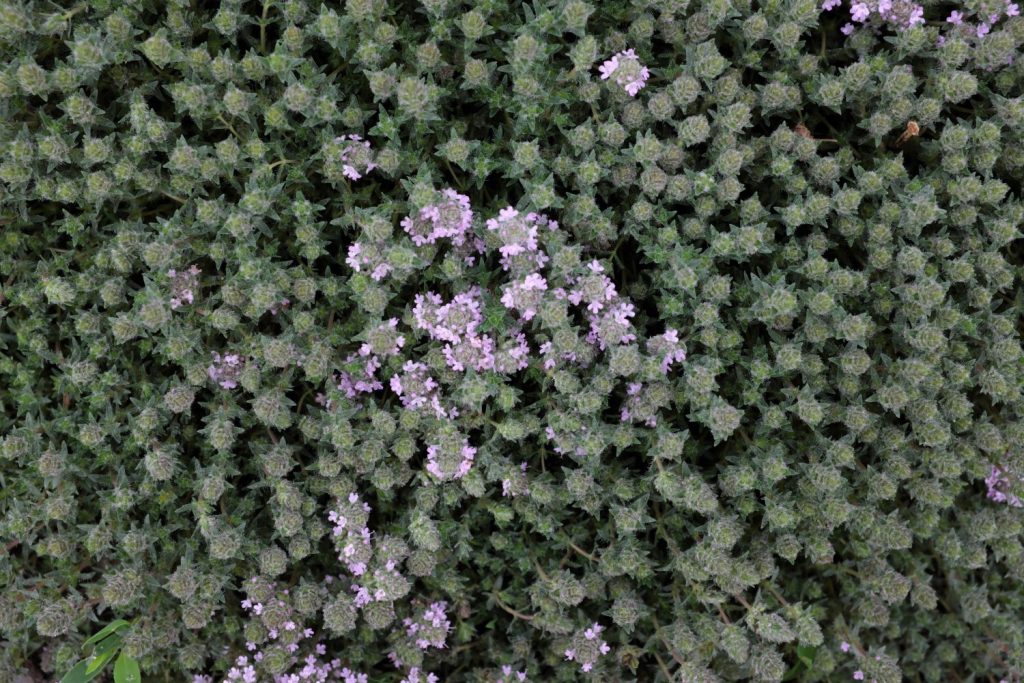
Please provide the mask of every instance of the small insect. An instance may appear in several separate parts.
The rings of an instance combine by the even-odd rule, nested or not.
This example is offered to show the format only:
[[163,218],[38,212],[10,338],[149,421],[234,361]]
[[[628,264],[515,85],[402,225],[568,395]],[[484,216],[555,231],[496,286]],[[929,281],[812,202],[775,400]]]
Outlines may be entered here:
[[920,127],[916,121],[912,120],[907,123],[905,131],[899,136],[895,142],[895,147],[901,147],[910,139],[920,134]]
[[821,142],[837,142],[837,140],[830,138],[816,138],[802,122],[800,122],[795,125],[793,130],[799,135],[808,139]]

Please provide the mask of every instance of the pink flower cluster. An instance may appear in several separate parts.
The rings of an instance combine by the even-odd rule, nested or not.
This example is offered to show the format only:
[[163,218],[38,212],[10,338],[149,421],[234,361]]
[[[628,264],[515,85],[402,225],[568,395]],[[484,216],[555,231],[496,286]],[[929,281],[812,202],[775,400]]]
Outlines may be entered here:
[[[944,22],[950,24],[952,33],[966,39],[976,38],[983,39],[990,33],[995,24],[1002,19],[1020,16],[1020,5],[1014,2],[1006,0],[1005,4],[1001,3],[994,7],[990,5],[986,8],[972,12],[966,16],[964,12],[953,10]],[[942,45],[945,41],[947,36],[939,36],[939,44]]]
[[[322,642],[315,642],[307,656],[301,658],[297,653],[302,648],[300,642],[314,638],[315,632],[312,628],[303,628],[289,617],[294,613],[292,607],[279,598],[275,598],[272,605],[265,605],[247,598],[241,601],[241,607],[251,617],[261,617],[265,611],[272,609],[281,611],[285,620],[281,628],[270,628],[267,634],[270,641],[276,641],[275,645],[284,647],[292,656],[287,671],[268,678],[258,673],[256,667],[264,658],[264,654],[254,642],[245,643],[247,650],[254,654],[238,656],[226,674],[223,683],[254,683],[264,680],[280,683],[324,682],[332,678],[343,683],[368,683],[368,675],[345,668],[339,659],[326,659],[327,648]],[[193,677],[192,683],[213,683],[212,676],[199,674]],[[260,578],[254,577],[249,581],[260,582]],[[274,585],[270,583],[269,588],[273,589]]]
[[405,618],[403,624],[406,628],[406,635],[412,639],[418,648],[425,650],[431,647],[444,649],[447,636],[452,627],[446,615],[447,602],[441,601],[431,604],[418,619]]
[[377,167],[373,159],[370,143],[357,134],[349,134],[335,138],[335,142],[341,144],[340,159],[344,176],[354,181],[360,179],[366,173]]
[[543,294],[547,289],[547,280],[538,273],[531,273],[520,281],[515,281],[506,287],[501,299],[502,304],[507,308],[520,311],[523,320],[528,321],[535,316],[543,298]]
[[227,354],[223,356],[213,351],[214,363],[207,368],[207,373],[210,379],[217,383],[224,389],[232,389],[238,386],[238,381],[245,365],[245,359],[237,354]]
[[178,271],[174,269],[167,270],[167,275],[171,280],[171,295],[170,304],[172,309],[176,309],[180,307],[185,303],[190,304],[194,303],[194,298],[195,292],[198,288],[198,276],[202,273],[197,266],[193,265],[184,271]]
[[668,328],[665,333],[648,339],[647,344],[648,353],[662,358],[661,365],[661,371],[667,375],[674,364],[681,363],[686,360],[686,353],[679,340],[678,331],[672,328]]
[[333,523],[332,534],[335,546],[339,551],[339,558],[354,577],[360,577],[362,583],[352,583],[350,588],[355,595],[354,604],[358,609],[373,602],[390,602],[402,596],[408,591],[410,584],[399,572],[397,562],[389,559],[371,572],[369,568],[374,556],[373,534],[367,525],[368,517],[372,509],[356,492],[350,492],[328,515],[328,520]]
[[[510,665],[503,665],[501,668],[501,677],[498,677],[496,683],[519,683],[527,681],[527,671],[518,671],[513,674],[513,670]],[[513,675],[516,677],[513,680]]]
[[532,213],[522,214],[511,205],[500,211],[497,217],[489,219],[486,223],[487,229],[495,233],[500,243],[498,250],[501,256],[500,262],[503,269],[518,274],[527,273],[542,268],[550,258],[539,247],[539,229],[544,228],[553,231],[558,229],[558,223],[542,214]]
[[588,273],[572,280],[572,288],[564,295],[573,304],[579,306],[585,304],[591,328],[587,338],[588,342],[596,345],[603,351],[608,345],[628,343],[637,339],[632,330],[631,318],[635,315],[635,307],[629,300],[619,296],[612,280],[604,274],[604,267],[596,260],[587,265]]
[[441,481],[448,481],[463,478],[471,469],[476,455],[477,449],[469,445],[468,440],[464,440],[462,446],[454,450],[448,445],[429,445],[427,449],[427,464],[425,469]]
[[[604,266],[595,260],[567,274],[543,274],[550,257],[545,248],[545,236],[559,229],[557,222],[540,213],[521,213],[510,205],[486,221],[487,244],[498,252],[500,266],[508,275],[507,281],[499,285],[501,306],[518,314],[517,322],[505,330],[487,318],[495,332],[484,332],[485,312],[490,310],[492,293],[476,285],[447,299],[434,290],[415,295],[412,313],[413,329],[426,333],[430,340],[442,344],[441,352],[448,367],[457,372],[494,372],[507,375],[526,369],[530,363],[530,345],[523,326],[536,318],[547,303],[568,302],[590,325],[583,341],[567,334],[556,348],[554,339],[542,340],[539,350],[541,366],[551,372],[560,363],[588,363],[594,354],[578,342],[584,342],[602,351],[612,346],[638,341],[633,319],[637,313],[633,302],[621,296]],[[472,233],[473,212],[466,197],[449,188],[438,192],[436,201],[403,221],[403,226],[417,245],[435,244],[441,238],[451,238],[453,245],[484,252],[484,242]],[[405,339],[398,334],[396,318],[378,328],[377,335],[388,337],[379,343],[365,342],[345,363],[353,364],[338,376],[338,388],[350,398],[384,388],[377,375],[385,358],[402,353]],[[452,419],[459,413],[442,405],[442,388],[425,363],[410,358],[388,382],[406,409],[431,411],[437,418]],[[687,358],[676,330],[671,329],[647,341],[646,352],[659,359],[663,374]],[[359,242],[350,248],[349,263],[357,270],[372,268],[372,277],[383,277],[388,273],[385,256],[380,250],[372,254]],[[460,469],[436,464],[442,478],[456,476]],[[471,465],[466,450],[459,461],[465,469]],[[330,400],[319,394],[316,401],[330,408]],[[641,420],[651,423],[647,413]]]
[[[385,358],[399,355],[406,340],[398,331],[398,320],[393,318],[370,330],[366,335],[367,341],[363,343],[357,353],[349,356],[344,363],[350,367],[335,375],[335,380],[338,390],[344,393],[347,398],[354,398],[359,394],[370,393],[383,389],[383,385],[376,373],[382,366]],[[317,396],[317,402],[329,409],[333,406],[331,400],[321,394]]]
[[993,466],[989,475],[985,481],[988,488],[987,494],[987,498],[996,502],[1005,503],[1013,507],[1024,507],[1024,501],[1014,494],[1009,492],[1013,482],[1007,472],[996,466]]
[[[352,370],[346,369],[335,375],[338,390],[344,393],[347,398],[354,398],[361,393],[371,393],[378,390],[383,389],[383,383],[377,378],[376,374],[383,364],[380,357],[373,355],[362,357],[355,355],[350,355],[345,362]],[[328,398],[326,404],[329,409],[330,405]]]
[[457,295],[447,304],[438,293],[416,294],[413,312],[416,328],[427,332],[431,339],[453,343],[459,343],[462,339],[476,336],[476,331],[482,320],[482,292],[479,287],[474,287],[468,291]]
[[342,503],[337,510],[329,511],[328,518],[334,525],[332,532],[336,546],[340,548],[339,558],[353,575],[360,576],[366,573],[368,563],[372,554],[371,541],[372,534],[366,523],[372,508],[366,502],[361,502],[358,494],[350,491],[346,502]]
[[610,651],[609,645],[604,641],[600,639],[600,634],[603,630],[602,626],[595,622],[592,626],[586,629],[582,634],[578,634],[574,637],[572,647],[565,649],[564,654],[567,661],[575,661],[580,664],[581,672],[589,673],[599,658]]
[[439,419],[453,418],[458,415],[457,409],[453,408],[447,410],[442,407],[438,392],[439,384],[429,375],[429,369],[425,363],[411,361],[406,361],[401,372],[392,376],[390,380],[390,386],[393,392],[398,395],[404,408],[413,410],[430,409]]
[[[849,35],[856,29],[855,24],[866,24],[872,16],[877,17],[877,24],[890,24],[898,30],[905,29],[925,23],[923,6],[908,0],[856,0],[850,4],[850,17],[853,23],[847,23],[840,29],[845,35]],[[843,0],[824,0],[821,6],[823,10],[829,11],[841,5]]]
[[614,55],[603,63],[599,69],[602,81],[611,78],[614,82],[625,90],[629,96],[634,97],[644,87],[650,75],[648,68],[640,63],[634,49],[628,49]]
[[406,217],[401,221],[401,226],[410,236],[416,245],[434,244],[438,239],[449,238],[457,246],[464,245],[472,227],[473,214],[468,196],[457,193],[454,189],[448,188],[441,191],[437,203],[426,206],[419,210],[418,215]]
[[393,266],[389,263],[386,251],[388,244],[385,240],[377,243],[361,242],[355,242],[349,246],[346,259],[346,263],[356,272],[369,272],[371,278],[375,281],[380,281],[387,277],[393,270]]
[[492,336],[479,334],[477,330],[483,319],[482,292],[478,286],[459,294],[446,304],[438,293],[430,292],[416,296],[413,312],[416,328],[427,332],[432,340],[445,342],[443,353],[449,366],[456,371],[462,372],[469,368],[479,371],[495,369],[496,344]]
[[404,678],[398,683],[439,683],[440,679],[435,674],[423,671],[418,667],[411,667],[405,678]]
[[356,607],[360,608],[372,602],[390,602],[408,592],[409,584],[397,569],[397,563],[393,560],[388,560],[383,567],[379,567],[361,584],[352,584],[351,589],[355,594],[354,603]]

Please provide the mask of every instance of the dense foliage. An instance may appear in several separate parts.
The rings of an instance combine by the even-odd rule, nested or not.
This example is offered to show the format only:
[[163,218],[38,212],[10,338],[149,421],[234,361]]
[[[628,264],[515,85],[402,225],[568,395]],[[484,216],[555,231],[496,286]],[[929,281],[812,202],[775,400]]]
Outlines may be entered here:
[[79,659],[85,639],[117,618],[125,656],[139,662],[145,681],[577,681],[1020,681],[1024,668],[1024,354],[1021,350],[1024,144],[1024,17],[1006,0],[942,2],[803,0],[538,0],[534,3],[444,0],[9,1],[0,3],[0,544],[0,681],[56,680]]

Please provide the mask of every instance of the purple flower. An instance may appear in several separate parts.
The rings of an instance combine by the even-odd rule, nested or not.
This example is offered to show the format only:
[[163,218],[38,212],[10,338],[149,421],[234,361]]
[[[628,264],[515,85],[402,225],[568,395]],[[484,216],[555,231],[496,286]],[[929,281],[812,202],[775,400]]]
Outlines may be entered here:
[[473,215],[468,197],[450,188],[441,191],[437,203],[423,207],[416,216],[404,218],[401,223],[402,227],[410,236],[416,245],[434,244],[439,238],[450,238],[455,245],[460,246],[464,244],[472,223]]
[[925,23],[924,16],[924,8],[919,5],[915,5],[912,9],[909,17],[907,23],[908,28],[917,25],[922,25]]
[[521,311],[523,320],[530,320],[535,316],[543,297],[543,292],[547,290],[547,280],[538,273],[531,273],[521,281],[517,281],[507,286],[501,298],[502,304],[507,308]]
[[352,180],[358,180],[366,173],[378,167],[373,160],[370,143],[364,140],[357,134],[349,134],[335,138],[335,142],[341,145],[339,159],[342,165],[342,172],[344,176]]
[[1015,17],[1020,15],[1019,5],[1015,3],[1007,4],[1006,15],[1009,17]]
[[840,648],[842,652],[847,653],[851,649],[851,645],[848,642],[844,641],[840,643]]
[[406,627],[406,635],[413,639],[419,649],[438,648],[443,648],[451,626],[446,614],[447,602],[433,602],[416,621],[406,618],[403,623]]
[[381,281],[393,271],[393,266],[388,262],[387,247],[387,242],[372,243],[362,242],[356,242],[349,246],[346,262],[356,272],[368,272],[374,281]]
[[469,445],[468,440],[464,440],[461,447],[454,449],[449,445],[429,445],[427,451],[427,461],[426,470],[440,480],[445,481],[460,479],[469,473],[474,461],[477,449]]
[[408,361],[403,366],[402,371],[392,376],[390,380],[390,387],[399,397],[404,408],[415,410],[423,409],[432,410],[438,417],[443,419],[449,417],[449,413],[442,408],[437,391],[439,386],[429,373],[429,368],[424,363]]
[[632,98],[644,87],[650,75],[648,68],[640,63],[634,49],[628,49],[614,55],[602,64],[599,70],[602,81],[614,77],[614,82],[625,90]]
[[866,21],[870,14],[870,9],[866,3],[860,2],[851,5],[851,19],[856,22],[861,23]]
[[514,271],[518,274],[537,271],[547,263],[549,257],[539,249],[539,230],[544,227],[551,231],[558,229],[558,224],[543,214],[534,213],[522,214],[513,207],[509,206],[500,211],[498,217],[487,220],[486,227],[491,231],[496,233],[501,243],[498,249],[500,254],[502,268],[507,271]]
[[864,672],[860,670],[858,670],[853,673],[853,679],[856,680],[860,681],[864,680],[865,676]]
[[239,354],[228,354],[222,357],[219,353],[213,351],[214,363],[207,368],[207,373],[211,380],[216,381],[223,389],[231,389],[238,386],[238,380],[244,368],[245,361]]
[[367,340],[360,348],[358,354],[363,357],[377,355],[386,357],[399,355],[406,339],[397,332],[398,318],[392,318],[368,332],[366,336]]
[[198,276],[202,273],[197,266],[193,265],[184,271],[178,271],[174,269],[167,270],[167,275],[171,280],[171,288],[172,292],[170,303],[172,309],[177,309],[185,303],[191,304],[194,300],[194,293],[198,288]]
[[841,5],[843,0],[824,0],[821,6],[822,10],[829,11]]
[[1024,502],[1018,496],[1008,492],[1013,482],[1007,472],[996,466],[993,466],[989,476],[985,481],[988,488],[987,494],[987,498],[996,502],[1006,503],[1013,507],[1024,507]]
[[686,353],[680,344],[677,330],[669,327],[664,334],[647,339],[647,349],[650,354],[661,358],[661,370],[663,374],[668,374],[673,364],[682,362],[686,360]]
[[951,24],[955,26],[962,24],[964,17],[963,12],[953,10],[947,18],[946,22]]
[[986,23],[982,23],[978,25],[976,30],[976,34],[978,38],[982,38],[987,35],[990,31],[991,27]]
[[855,29],[854,25],[850,23],[846,23],[848,24],[843,25],[840,30],[843,34],[848,36],[852,34]]

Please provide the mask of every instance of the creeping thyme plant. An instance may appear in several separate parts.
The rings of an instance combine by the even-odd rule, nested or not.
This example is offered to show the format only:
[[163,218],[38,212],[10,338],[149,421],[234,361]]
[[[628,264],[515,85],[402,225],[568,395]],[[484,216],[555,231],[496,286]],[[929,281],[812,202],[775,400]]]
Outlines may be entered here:
[[410,683],[811,681],[1020,682],[1024,671],[1024,238],[1024,16],[1007,0],[770,0],[345,0],[6,0],[0,14],[0,682],[54,682],[73,669],[92,633],[117,622],[119,647],[148,681]]

